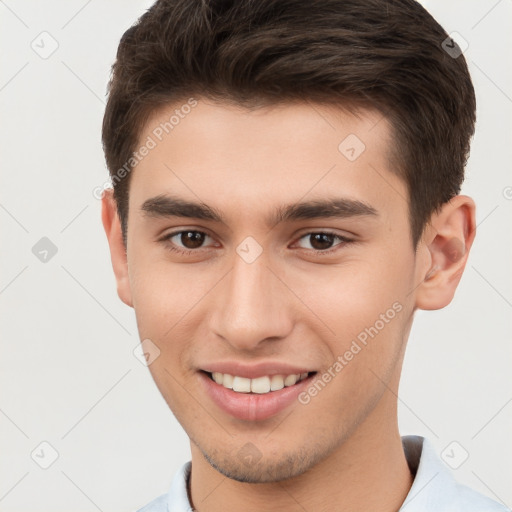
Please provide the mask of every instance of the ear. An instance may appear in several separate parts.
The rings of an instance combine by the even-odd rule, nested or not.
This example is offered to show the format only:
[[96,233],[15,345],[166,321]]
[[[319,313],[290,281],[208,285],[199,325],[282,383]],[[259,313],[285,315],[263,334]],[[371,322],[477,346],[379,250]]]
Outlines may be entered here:
[[102,221],[110,249],[112,265],[117,283],[117,291],[120,298],[128,306],[133,307],[128,271],[126,248],[123,240],[120,219],[118,214],[116,202],[114,198],[112,189],[107,189],[103,191],[102,200]]
[[418,251],[423,252],[426,258],[419,258],[427,262],[420,271],[424,275],[420,275],[421,283],[416,289],[416,307],[425,310],[434,310],[443,308],[451,302],[465,267],[471,246],[474,240],[476,227],[474,202],[470,197],[458,195],[442,206],[440,210],[432,215],[430,222],[426,227]]

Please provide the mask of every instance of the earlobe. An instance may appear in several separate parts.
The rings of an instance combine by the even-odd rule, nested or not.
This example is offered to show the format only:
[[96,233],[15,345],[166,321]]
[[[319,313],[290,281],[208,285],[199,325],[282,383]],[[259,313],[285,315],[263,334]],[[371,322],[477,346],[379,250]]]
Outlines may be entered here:
[[126,249],[123,239],[121,225],[112,189],[108,189],[103,191],[102,200],[102,221],[109,245],[111,256],[111,260],[117,284],[117,289],[118,295],[123,302],[129,306],[133,307],[129,277]]
[[419,268],[421,283],[416,289],[416,307],[420,309],[429,310],[441,309],[450,303],[463,273],[475,234],[476,225],[475,220],[475,205],[473,200],[466,196],[459,195],[443,205],[439,211],[433,214],[430,222],[421,241],[419,250],[428,252],[430,264],[427,268]]

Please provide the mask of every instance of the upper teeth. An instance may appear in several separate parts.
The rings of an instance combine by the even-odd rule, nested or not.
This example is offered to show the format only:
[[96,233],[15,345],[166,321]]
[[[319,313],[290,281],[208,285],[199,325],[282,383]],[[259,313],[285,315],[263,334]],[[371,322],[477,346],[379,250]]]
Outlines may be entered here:
[[250,392],[262,394],[282,389],[283,387],[292,386],[297,382],[307,377],[308,373],[292,374],[286,376],[280,375],[264,376],[252,379],[217,372],[213,372],[212,377],[215,382],[227,388],[237,392],[248,393]]

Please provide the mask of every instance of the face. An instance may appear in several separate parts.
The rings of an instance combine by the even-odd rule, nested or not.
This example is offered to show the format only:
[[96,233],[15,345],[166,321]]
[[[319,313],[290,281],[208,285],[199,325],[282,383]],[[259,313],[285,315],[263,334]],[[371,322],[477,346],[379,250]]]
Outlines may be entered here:
[[134,308],[141,340],[151,340],[149,353],[159,354],[149,367],[158,388],[190,438],[193,446],[220,472],[238,481],[268,482],[299,475],[331,455],[358,432],[376,433],[395,415],[385,386],[397,386],[404,346],[414,310],[414,289],[424,271],[411,244],[406,184],[393,173],[387,156],[391,144],[389,124],[377,113],[363,110],[357,116],[318,105],[293,103],[251,111],[201,100],[160,142],[153,131],[173,114],[175,106],[158,112],[150,119],[140,140],[143,144],[150,136],[157,143],[134,169],[130,188],[127,244],[127,279],[119,286],[120,297]]

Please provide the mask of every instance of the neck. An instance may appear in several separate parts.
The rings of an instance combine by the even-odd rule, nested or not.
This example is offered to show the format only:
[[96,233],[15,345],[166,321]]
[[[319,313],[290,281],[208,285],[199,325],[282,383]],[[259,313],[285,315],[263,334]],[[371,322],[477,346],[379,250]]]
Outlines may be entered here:
[[191,505],[199,512],[225,512],[227,502],[230,510],[243,510],[249,512],[264,510],[274,510],[282,512],[304,510],[348,512],[361,512],[369,510],[378,510],[382,512],[396,512],[405,500],[413,481],[404,453],[396,418],[396,397],[386,391],[379,404],[351,436],[325,459],[301,475],[279,482],[256,484],[239,482],[226,477],[210,466],[198,448],[191,442],[192,464],[190,487]]

